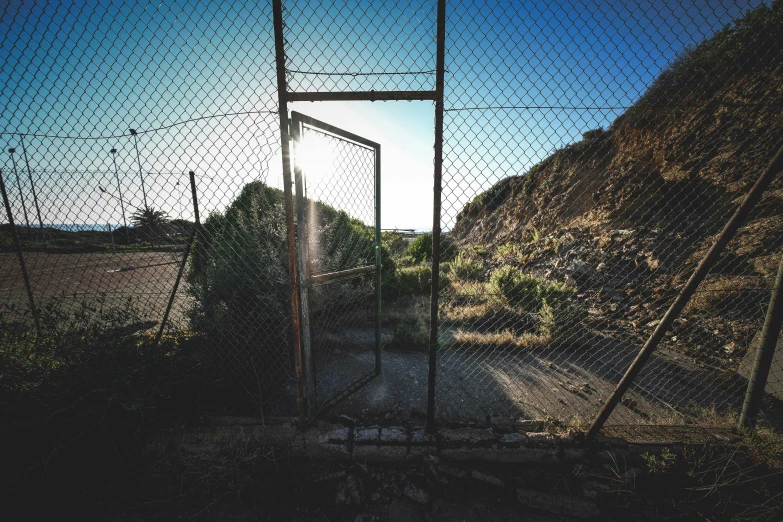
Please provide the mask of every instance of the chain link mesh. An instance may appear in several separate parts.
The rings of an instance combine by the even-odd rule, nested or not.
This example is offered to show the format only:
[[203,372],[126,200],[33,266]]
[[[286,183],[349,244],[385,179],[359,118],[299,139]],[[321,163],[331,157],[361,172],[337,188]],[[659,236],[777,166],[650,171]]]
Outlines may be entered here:
[[[375,150],[323,131],[317,127],[304,123],[296,150],[296,161],[303,170],[304,196],[302,201],[307,252],[303,254],[307,263],[307,278],[375,265],[374,235],[376,216],[376,154]],[[306,313],[309,317],[311,349],[315,382],[316,409],[338,396],[356,382],[375,371],[375,343],[374,306],[377,289],[371,272],[310,285]]]
[[[126,315],[132,331],[152,336],[160,326],[188,242],[195,227],[194,205],[188,172],[194,170],[197,199],[204,230],[189,256],[166,326],[167,333],[185,332],[205,339],[222,373],[234,384],[249,388],[267,412],[294,414],[287,270],[277,256],[257,256],[262,245],[280,250],[285,243],[272,232],[282,200],[279,189],[266,200],[278,205],[262,216],[254,216],[244,201],[260,202],[259,192],[278,183],[269,168],[279,171],[279,143],[271,4],[195,3],[147,5],[130,1],[93,5],[5,3],[0,26],[4,35],[1,52],[7,57],[2,76],[2,171],[29,275],[33,299],[45,319],[44,329],[62,327],[86,306],[97,311],[117,308]],[[0,298],[5,320],[31,319],[30,308],[6,215],[3,211]],[[270,309],[264,300],[272,294],[283,303]],[[278,268],[269,271],[262,260]]]
[[[442,332],[436,397],[440,416],[509,415],[583,426],[591,422],[677,293],[779,145],[781,123],[775,108],[782,102],[777,85],[782,55],[776,45],[782,6],[722,4],[702,8],[673,4],[529,3],[503,7],[498,4],[456,2],[450,5],[447,23],[443,204],[442,225],[455,240],[449,274],[453,278],[441,295]],[[731,424],[742,405],[755,336],[760,330],[781,250],[780,177],[723,255],[609,421],[609,425]],[[770,383],[781,377],[783,368],[774,367]]]
[[[721,2],[704,5],[586,2],[475,2],[447,1],[442,204],[443,255],[437,359],[436,417],[447,420],[510,416],[581,426],[590,422],[777,147],[781,133],[782,2]],[[74,314],[85,306],[132,310],[142,331],[151,332],[161,323],[190,234],[196,229],[188,171],[194,171],[202,228],[188,259],[166,328],[200,335],[235,382],[252,382],[269,412],[292,412],[294,394],[289,280],[282,191],[277,177],[280,147],[271,4],[157,4],[115,2],[104,6],[6,4],[1,24],[6,65],[2,72],[2,172],[28,272],[33,300],[43,315]],[[772,285],[783,250],[783,186],[779,175],[720,259],[610,419],[610,426],[729,425],[741,406]],[[436,2],[368,3],[287,1],[283,3],[286,78],[289,92],[435,90]],[[329,208],[357,221],[356,230],[320,222],[318,236],[333,242],[314,245],[313,272],[358,267],[373,248],[357,230],[373,223],[372,185],[354,179],[373,161],[364,149],[311,129],[304,133],[333,154],[334,175],[308,179],[308,208]],[[346,331],[362,346],[369,282],[360,278],[313,287],[314,355],[321,401],[343,388],[338,365]],[[6,215],[2,213],[0,297],[4,321],[28,321],[33,317]],[[766,421],[776,424],[778,400],[783,399],[783,361],[778,350],[767,386]],[[355,362],[371,370],[369,350]]]

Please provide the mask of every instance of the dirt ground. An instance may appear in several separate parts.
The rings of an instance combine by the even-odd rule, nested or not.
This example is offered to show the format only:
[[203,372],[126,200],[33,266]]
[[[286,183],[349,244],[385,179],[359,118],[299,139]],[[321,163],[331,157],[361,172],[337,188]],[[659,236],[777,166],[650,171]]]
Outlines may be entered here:
[[[486,419],[491,414],[538,420],[557,418],[576,426],[588,422],[598,411],[635,356],[638,347],[606,341],[590,350],[553,349],[536,351],[504,348],[478,350],[446,345],[439,350],[436,377],[436,416],[446,422],[467,422]],[[653,357],[644,373],[610,420],[609,425],[642,425],[662,423],[683,423],[684,417],[674,419],[670,404],[686,396],[694,408],[708,408],[717,402],[741,407],[744,389],[736,376],[724,382],[702,376],[702,370],[663,352]],[[382,373],[335,407],[335,413],[374,415],[400,412],[404,415],[422,416],[426,413],[427,394],[428,354],[421,352],[386,351],[382,355]],[[316,379],[319,396],[325,400],[341,391],[374,368],[374,352],[370,343],[363,348],[358,346],[343,351],[318,369]],[[667,387],[659,387],[661,376],[666,376]]]
[[[62,297],[66,306],[77,306],[83,301],[90,301],[100,292],[105,292],[107,303],[119,303],[131,296],[146,320],[159,321],[164,312],[177,275],[181,253],[177,252],[95,253],[53,254],[41,252],[25,252],[24,257],[33,295],[39,305],[54,297]],[[13,253],[1,253],[0,258],[0,305],[15,305],[24,309],[28,308],[28,300],[17,256]],[[182,322],[187,308],[188,298],[181,284],[171,315],[172,323]]]

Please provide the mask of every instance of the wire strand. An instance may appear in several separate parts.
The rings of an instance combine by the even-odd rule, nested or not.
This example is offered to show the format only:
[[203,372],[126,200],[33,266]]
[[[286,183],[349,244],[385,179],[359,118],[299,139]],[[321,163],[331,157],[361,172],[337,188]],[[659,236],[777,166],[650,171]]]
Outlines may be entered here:
[[[277,111],[271,111],[266,110],[262,111],[249,111],[208,115],[184,120],[167,125],[155,128],[135,132],[138,134],[144,134],[161,131],[181,125],[198,121],[210,119],[244,115],[261,114],[277,114]],[[33,133],[26,133],[2,131],[0,135],[7,136],[18,136],[57,139],[88,140],[94,140],[115,139],[125,137],[132,136],[131,132],[121,134],[101,136],[84,136],[56,135]]]

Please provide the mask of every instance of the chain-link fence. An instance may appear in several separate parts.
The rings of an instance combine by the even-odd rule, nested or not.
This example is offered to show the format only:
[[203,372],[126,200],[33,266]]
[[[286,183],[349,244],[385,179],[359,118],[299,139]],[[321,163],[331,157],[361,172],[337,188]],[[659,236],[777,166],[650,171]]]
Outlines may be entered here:
[[[473,421],[495,416],[547,420],[563,425],[588,426],[779,146],[783,122],[780,118],[783,8],[780,1],[685,6],[678,4],[439,2],[398,3],[282,2],[277,46],[271,4],[211,4],[76,6],[6,5],[2,21],[7,66],[2,72],[2,172],[11,213],[0,226],[3,324],[30,324],[37,318],[44,329],[84,308],[122,310],[136,335],[153,335],[160,327],[197,336],[235,382],[249,383],[267,412],[294,413],[298,384],[315,368],[316,409],[375,368],[374,339],[388,336],[374,322],[372,292],[380,289],[368,274],[314,286],[300,303],[302,283],[311,275],[375,264],[375,219],[372,150],[305,126],[301,138],[318,146],[297,152],[310,186],[302,186],[302,224],[293,222],[293,183],[287,145],[286,102],[310,100],[435,100],[436,174],[441,175],[439,224],[434,255],[440,274],[437,317],[413,320],[438,329],[433,365],[435,418]],[[608,419],[611,426],[682,425],[723,426],[734,424],[742,404],[783,247],[783,186],[778,174]],[[383,308],[415,308],[401,298],[400,270],[420,270],[407,258],[384,263],[384,284],[397,284]],[[764,418],[774,424],[783,378],[779,349],[767,385]],[[293,228],[309,239],[309,260],[292,275]],[[313,315],[303,349],[299,314],[305,304]],[[438,31],[443,38],[443,90],[438,85]],[[397,366],[430,364],[423,358],[399,359]],[[283,83],[276,74],[275,59],[285,67]]]
[[[491,414],[553,419],[573,426],[590,423],[717,235],[779,146],[781,121],[777,114],[782,99],[776,85],[783,56],[775,43],[780,37],[781,5],[723,3],[702,8],[677,4],[529,3],[512,6],[460,3],[450,6],[447,22],[443,207],[442,225],[457,240],[450,267],[453,280],[441,296],[442,328],[437,397],[440,410],[475,416]],[[756,335],[760,330],[782,249],[780,175],[728,247],[608,421],[614,425],[729,424],[742,405]],[[774,368],[772,380],[783,378],[783,368]]]

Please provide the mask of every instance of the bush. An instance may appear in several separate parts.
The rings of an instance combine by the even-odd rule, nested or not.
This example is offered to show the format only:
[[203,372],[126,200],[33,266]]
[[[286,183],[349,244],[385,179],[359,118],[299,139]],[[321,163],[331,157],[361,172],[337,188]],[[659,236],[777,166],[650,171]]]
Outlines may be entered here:
[[432,270],[430,266],[422,264],[409,267],[405,267],[398,269],[395,275],[395,285],[398,295],[430,295],[430,290]]
[[[203,242],[195,247],[188,280],[194,301],[191,317],[193,328],[201,334],[223,365],[223,370],[230,373],[235,380],[262,380],[264,389],[274,394],[282,384],[289,366],[280,362],[287,360],[290,352],[290,292],[282,192],[258,182],[248,184],[223,213],[213,213],[204,223]],[[334,271],[375,262],[373,229],[342,212],[322,203],[314,203],[309,221],[318,232],[309,235],[311,243],[311,266],[317,266],[319,271]],[[344,284],[328,286],[338,288],[333,292],[320,294],[310,302],[310,311],[314,317],[333,308],[335,301],[366,295],[366,291],[359,293],[349,280]],[[381,252],[386,278],[394,273],[394,265],[385,248]],[[366,279],[357,279],[356,285],[366,285]]]
[[573,304],[567,301],[555,301],[552,306],[548,302],[544,301],[539,311],[538,322],[538,332],[547,336],[551,341],[558,342],[569,340],[574,344],[578,344],[582,333],[580,329],[581,322],[587,317],[587,313],[584,307]]
[[391,257],[397,257],[402,255],[406,252],[408,245],[404,237],[404,234],[400,232],[393,232],[387,231],[382,233],[381,239],[383,247],[386,249]]
[[469,256],[462,252],[460,252],[453,261],[449,262],[449,273],[459,280],[470,281],[476,281],[481,278],[483,271],[483,264],[479,261],[475,261]]
[[[419,263],[432,260],[433,250],[432,238],[432,233],[427,233],[419,236],[407,249],[407,253],[413,263]],[[457,255],[457,249],[454,241],[450,234],[441,234],[441,261],[449,261]]]
[[574,333],[586,315],[584,308],[571,302],[575,289],[561,282],[551,282],[530,274],[524,273],[510,266],[502,266],[491,275],[489,286],[491,292],[499,294],[506,299],[510,306],[527,313],[536,313],[538,317],[538,329],[540,333],[546,335],[553,341],[559,341]]
[[538,310],[545,300],[551,303],[566,300],[574,293],[574,289],[564,283],[548,281],[530,274],[526,274],[511,266],[502,266],[493,273],[490,279],[490,286],[492,291],[505,297],[512,306],[529,310]]

